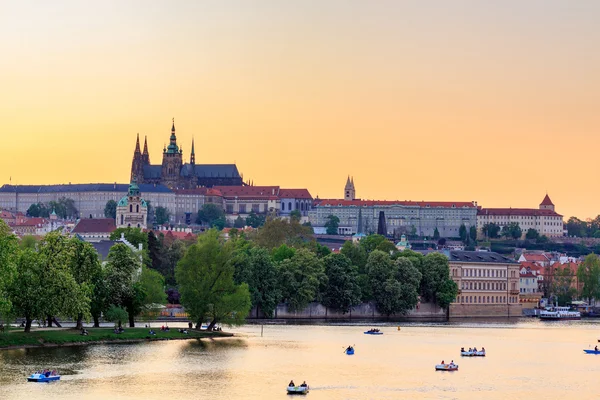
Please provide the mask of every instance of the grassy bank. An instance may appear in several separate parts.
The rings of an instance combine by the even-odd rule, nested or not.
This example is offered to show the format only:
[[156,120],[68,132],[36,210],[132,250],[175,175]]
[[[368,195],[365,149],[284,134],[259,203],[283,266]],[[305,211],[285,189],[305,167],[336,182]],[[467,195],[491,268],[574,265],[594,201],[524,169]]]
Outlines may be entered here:
[[125,332],[118,334],[113,333],[113,328],[94,328],[88,329],[88,336],[82,336],[79,330],[56,328],[58,329],[35,330],[29,333],[25,333],[21,330],[11,329],[5,333],[0,333],[0,349],[4,348],[27,347],[38,347],[62,345],[87,344],[110,342],[126,342],[164,340],[172,340],[228,337],[233,335],[223,332],[213,332],[190,330],[188,334],[179,333],[177,329],[172,329],[168,332],[164,332],[159,329],[154,328],[156,335],[148,335],[149,328],[125,328]]

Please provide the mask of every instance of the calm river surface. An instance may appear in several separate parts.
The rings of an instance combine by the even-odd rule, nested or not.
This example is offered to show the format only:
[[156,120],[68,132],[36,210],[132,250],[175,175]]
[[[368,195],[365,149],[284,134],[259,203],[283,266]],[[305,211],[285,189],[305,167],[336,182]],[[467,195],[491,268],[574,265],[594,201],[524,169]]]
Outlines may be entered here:
[[[287,399],[285,387],[291,378],[299,385],[305,379],[311,388],[309,399],[599,399],[600,355],[585,355],[582,350],[595,346],[600,335],[600,322],[543,322],[535,320],[524,320],[518,323],[460,323],[441,325],[418,325],[402,324],[400,332],[395,325],[381,326],[384,336],[363,335],[366,326],[264,326],[264,337],[260,337],[261,327],[251,325],[233,330],[240,337],[209,342],[177,341],[122,345],[97,345],[78,347],[0,351],[0,400],[53,398],[68,399],[138,399],[142,400],[186,398],[235,399]],[[62,381],[48,384],[27,383],[24,378],[35,369],[56,368],[63,372]],[[460,358],[460,346],[486,348],[487,358]],[[459,364],[458,372],[436,372],[433,367],[443,359]],[[344,355],[343,347],[354,344],[357,352],[354,356]]]

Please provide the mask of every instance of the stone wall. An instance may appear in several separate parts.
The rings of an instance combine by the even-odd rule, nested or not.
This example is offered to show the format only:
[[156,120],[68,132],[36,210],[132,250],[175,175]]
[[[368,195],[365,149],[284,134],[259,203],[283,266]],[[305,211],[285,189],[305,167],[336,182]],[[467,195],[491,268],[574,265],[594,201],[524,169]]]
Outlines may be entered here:
[[[438,306],[430,303],[423,303],[405,315],[393,315],[388,318],[384,315],[378,313],[374,303],[370,302],[368,303],[363,303],[355,307],[348,313],[344,314],[331,310],[319,303],[310,303],[308,307],[301,311],[294,312],[288,311],[286,304],[279,304],[276,309],[273,319],[278,320],[303,321],[359,321],[363,320],[376,321],[413,321],[432,322],[447,321],[446,311]],[[265,319],[264,315],[254,307],[248,317],[248,321]]]
[[458,318],[478,318],[482,317],[489,318],[512,317],[522,317],[522,304],[450,304],[449,319]]

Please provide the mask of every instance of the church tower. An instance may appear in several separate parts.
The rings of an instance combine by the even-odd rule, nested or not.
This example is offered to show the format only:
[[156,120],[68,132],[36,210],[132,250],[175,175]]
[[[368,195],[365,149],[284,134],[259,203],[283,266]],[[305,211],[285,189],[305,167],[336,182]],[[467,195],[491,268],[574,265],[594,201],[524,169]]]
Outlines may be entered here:
[[144,165],[150,165],[149,152],[148,153],[147,140],[147,136],[145,136],[144,143],[144,147],[142,155],[142,160]]
[[131,180],[134,180],[138,182],[143,183],[143,157],[140,149],[139,136],[139,132],[136,141],[136,145],[133,158],[131,172]]
[[173,122],[169,145],[164,149],[163,154],[162,169],[161,173],[162,179],[162,183],[172,189],[182,186],[180,177],[182,165],[182,150],[177,145],[176,133],[173,118]]
[[353,178],[352,179],[348,176],[347,182],[345,186],[344,193],[344,200],[355,200],[356,198],[356,193]]
[[546,195],[541,203],[540,202],[539,209],[542,210],[548,210],[555,211],[555,206],[549,197],[547,193]]

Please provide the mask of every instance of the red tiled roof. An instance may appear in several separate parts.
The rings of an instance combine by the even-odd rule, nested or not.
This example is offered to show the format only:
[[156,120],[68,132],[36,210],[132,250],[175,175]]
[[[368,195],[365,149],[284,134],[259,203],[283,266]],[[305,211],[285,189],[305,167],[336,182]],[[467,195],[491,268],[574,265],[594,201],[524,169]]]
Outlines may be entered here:
[[15,217],[15,215],[13,213],[3,210],[1,211],[0,212],[0,219],[14,219]]
[[311,195],[307,189],[280,189],[279,193],[279,197],[282,198],[308,199],[312,199]]
[[418,201],[403,201],[395,200],[391,201],[383,200],[364,200],[358,199],[354,200],[332,199],[321,199],[314,202],[316,206],[385,206],[399,205],[408,206],[416,206],[425,208],[429,207],[430,208],[476,208],[476,206],[471,202],[460,202]]
[[478,210],[478,215],[490,215],[513,216],[554,216],[561,217],[563,216],[551,210],[532,209],[522,208],[482,208]]
[[29,219],[21,220],[19,221],[14,224],[15,227],[22,226],[35,226],[42,225],[46,223],[46,219],[39,217],[34,217]]
[[535,278],[536,276],[536,275],[530,272],[525,272],[527,273],[520,273],[520,277],[531,278]]
[[271,198],[274,196],[278,196],[279,192],[279,186],[215,186],[214,189],[219,190],[223,195],[223,197],[230,197],[253,198]]
[[164,231],[158,231],[159,233],[161,232],[165,234],[165,236],[170,236],[177,239],[184,240],[190,240],[194,239],[198,236],[190,232],[174,231],[169,230],[165,233]]
[[548,195],[549,194],[546,194],[543,200],[540,204],[540,205],[549,206],[554,206],[554,205],[550,199]]
[[222,193],[218,190],[213,188],[199,187],[201,188],[187,189],[177,189],[173,191],[177,194],[181,194],[186,195],[184,194],[197,195],[203,195],[222,196]]
[[523,256],[526,260],[526,261],[533,262],[548,262],[549,258],[546,256],[542,254],[530,253],[524,253]]
[[100,219],[81,219],[77,225],[73,229],[72,233],[110,233],[117,229],[116,228],[115,220],[110,218],[104,218]]

